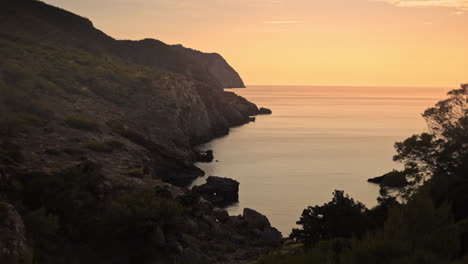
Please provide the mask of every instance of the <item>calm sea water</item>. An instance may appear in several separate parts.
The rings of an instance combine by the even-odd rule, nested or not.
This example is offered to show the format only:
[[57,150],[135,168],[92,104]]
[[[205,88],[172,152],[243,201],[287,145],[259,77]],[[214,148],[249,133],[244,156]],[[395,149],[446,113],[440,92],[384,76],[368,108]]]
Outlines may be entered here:
[[[252,208],[266,215],[272,224],[286,236],[290,234],[303,209],[310,205],[320,205],[331,200],[333,190],[343,190],[354,198],[370,207],[375,206],[379,188],[365,181],[369,178],[381,175],[400,166],[392,161],[394,143],[426,129],[426,125],[421,115],[424,110],[444,97],[450,89],[436,88],[350,87],[302,87],[252,86],[245,89],[232,90],[260,106],[264,106],[272,109],[274,115],[257,117],[256,122],[232,129],[230,135],[215,140],[201,147],[203,149],[212,149],[218,162],[197,164],[206,174],[232,178],[240,182],[239,203],[227,208],[231,215],[241,214],[244,207]],[[193,184],[197,185],[204,182],[206,178],[201,178]]]

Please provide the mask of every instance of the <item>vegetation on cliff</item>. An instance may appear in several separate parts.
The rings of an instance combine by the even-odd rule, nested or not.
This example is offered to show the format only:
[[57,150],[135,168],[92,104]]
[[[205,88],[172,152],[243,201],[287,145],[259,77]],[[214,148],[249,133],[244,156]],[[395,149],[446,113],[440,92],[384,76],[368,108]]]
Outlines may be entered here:
[[[232,262],[236,259],[252,259],[271,245],[256,240],[240,219],[236,218],[241,225],[223,224],[217,221],[212,205],[183,188],[175,186],[185,184],[204,173],[194,165],[196,156],[192,146],[227,133],[230,127],[249,122],[249,116],[258,114],[258,107],[233,93],[224,92],[210,73],[196,62],[158,40],[126,41],[116,40],[95,29],[90,21],[64,10],[33,0],[7,0],[0,10],[0,152],[0,208],[6,208],[8,215],[6,223],[0,222],[0,263],[145,263],[157,260],[162,263],[211,262],[222,259]],[[239,244],[234,239],[226,241],[227,236],[246,242]],[[224,256],[233,251],[238,253]]]
[[174,48],[196,61],[201,65],[205,67],[209,73],[213,75],[213,76],[223,88],[245,88],[244,82],[242,80],[240,76],[226,61],[222,56],[216,53],[205,53],[178,45],[173,45]]

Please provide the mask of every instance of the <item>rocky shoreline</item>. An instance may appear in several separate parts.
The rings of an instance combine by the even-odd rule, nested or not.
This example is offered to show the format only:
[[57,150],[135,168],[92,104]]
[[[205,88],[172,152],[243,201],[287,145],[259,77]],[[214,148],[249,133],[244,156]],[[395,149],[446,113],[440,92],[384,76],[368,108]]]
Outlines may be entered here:
[[226,73],[213,75],[206,67],[189,58],[175,48],[156,40],[126,41],[116,40],[100,31],[87,19],[38,1],[8,1],[0,11],[2,32],[1,36],[0,99],[2,114],[0,125],[0,213],[4,222],[0,221],[0,263],[99,263],[158,263],[247,263],[281,243],[281,235],[258,213],[248,210],[241,216],[232,216],[214,207],[237,200],[238,183],[210,178],[213,183],[193,192],[183,187],[205,173],[194,165],[198,161],[213,161],[212,153],[196,153],[195,146],[228,134],[231,127],[246,124],[255,116],[266,112],[244,98],[221,88],[218,84]]

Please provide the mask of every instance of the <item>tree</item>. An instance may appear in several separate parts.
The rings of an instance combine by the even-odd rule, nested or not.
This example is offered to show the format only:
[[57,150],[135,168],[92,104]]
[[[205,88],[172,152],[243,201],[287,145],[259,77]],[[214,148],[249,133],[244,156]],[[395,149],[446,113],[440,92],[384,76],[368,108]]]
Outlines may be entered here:
[[[460,89],[451,90],[448,94],[450,97],[439,102],[433,107],[426,110],[423,114],[429,128],[429,132],[414,135],[402,142],[396,142],[395,147],[397,153],[394,157],[395,161],[403,163],[405,167],[405,171],[409,185],[398,190],[398,195],[407,200],[411,195],[420,186],[430,179],[443,175],[451,177],[456,174],[465,174],[468,178],[466,161],[468,156],[468,84],[463,84]],[[383,187],[383,193],[386,195],[391,188]]]
[[362,203],[356,202],[342,191],[337,190],[333,194],[333,200],[321,206],[309,207],[303,211],[301,218],[297,223],[303,227],[300,229],[294,229],[289,237],[303,242],[307,248],[312,246],[319,241],[334,238],[348,238],[354,236],[362,236],[368,225],[367,209]]

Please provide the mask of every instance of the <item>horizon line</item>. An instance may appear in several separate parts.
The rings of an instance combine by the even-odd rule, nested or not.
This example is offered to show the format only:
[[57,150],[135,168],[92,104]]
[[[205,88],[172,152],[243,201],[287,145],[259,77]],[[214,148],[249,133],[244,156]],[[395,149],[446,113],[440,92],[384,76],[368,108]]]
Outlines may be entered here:
[[[451,88],[449,89],[459,88],[459,86],[465,83],[460,83],[454,87],[453,85],[439,86],[432,86],[428,85],[424,86],[408,85],[329,85],[307,84],[294,85],[288,84],[245,84],[246,88],[250,86],[257,86],[270,87],[275,86],[296,87],[347,87],[351,88],[368,87],[391,88]],[[241,88],[230,88],[233,89],[243,89]]]

